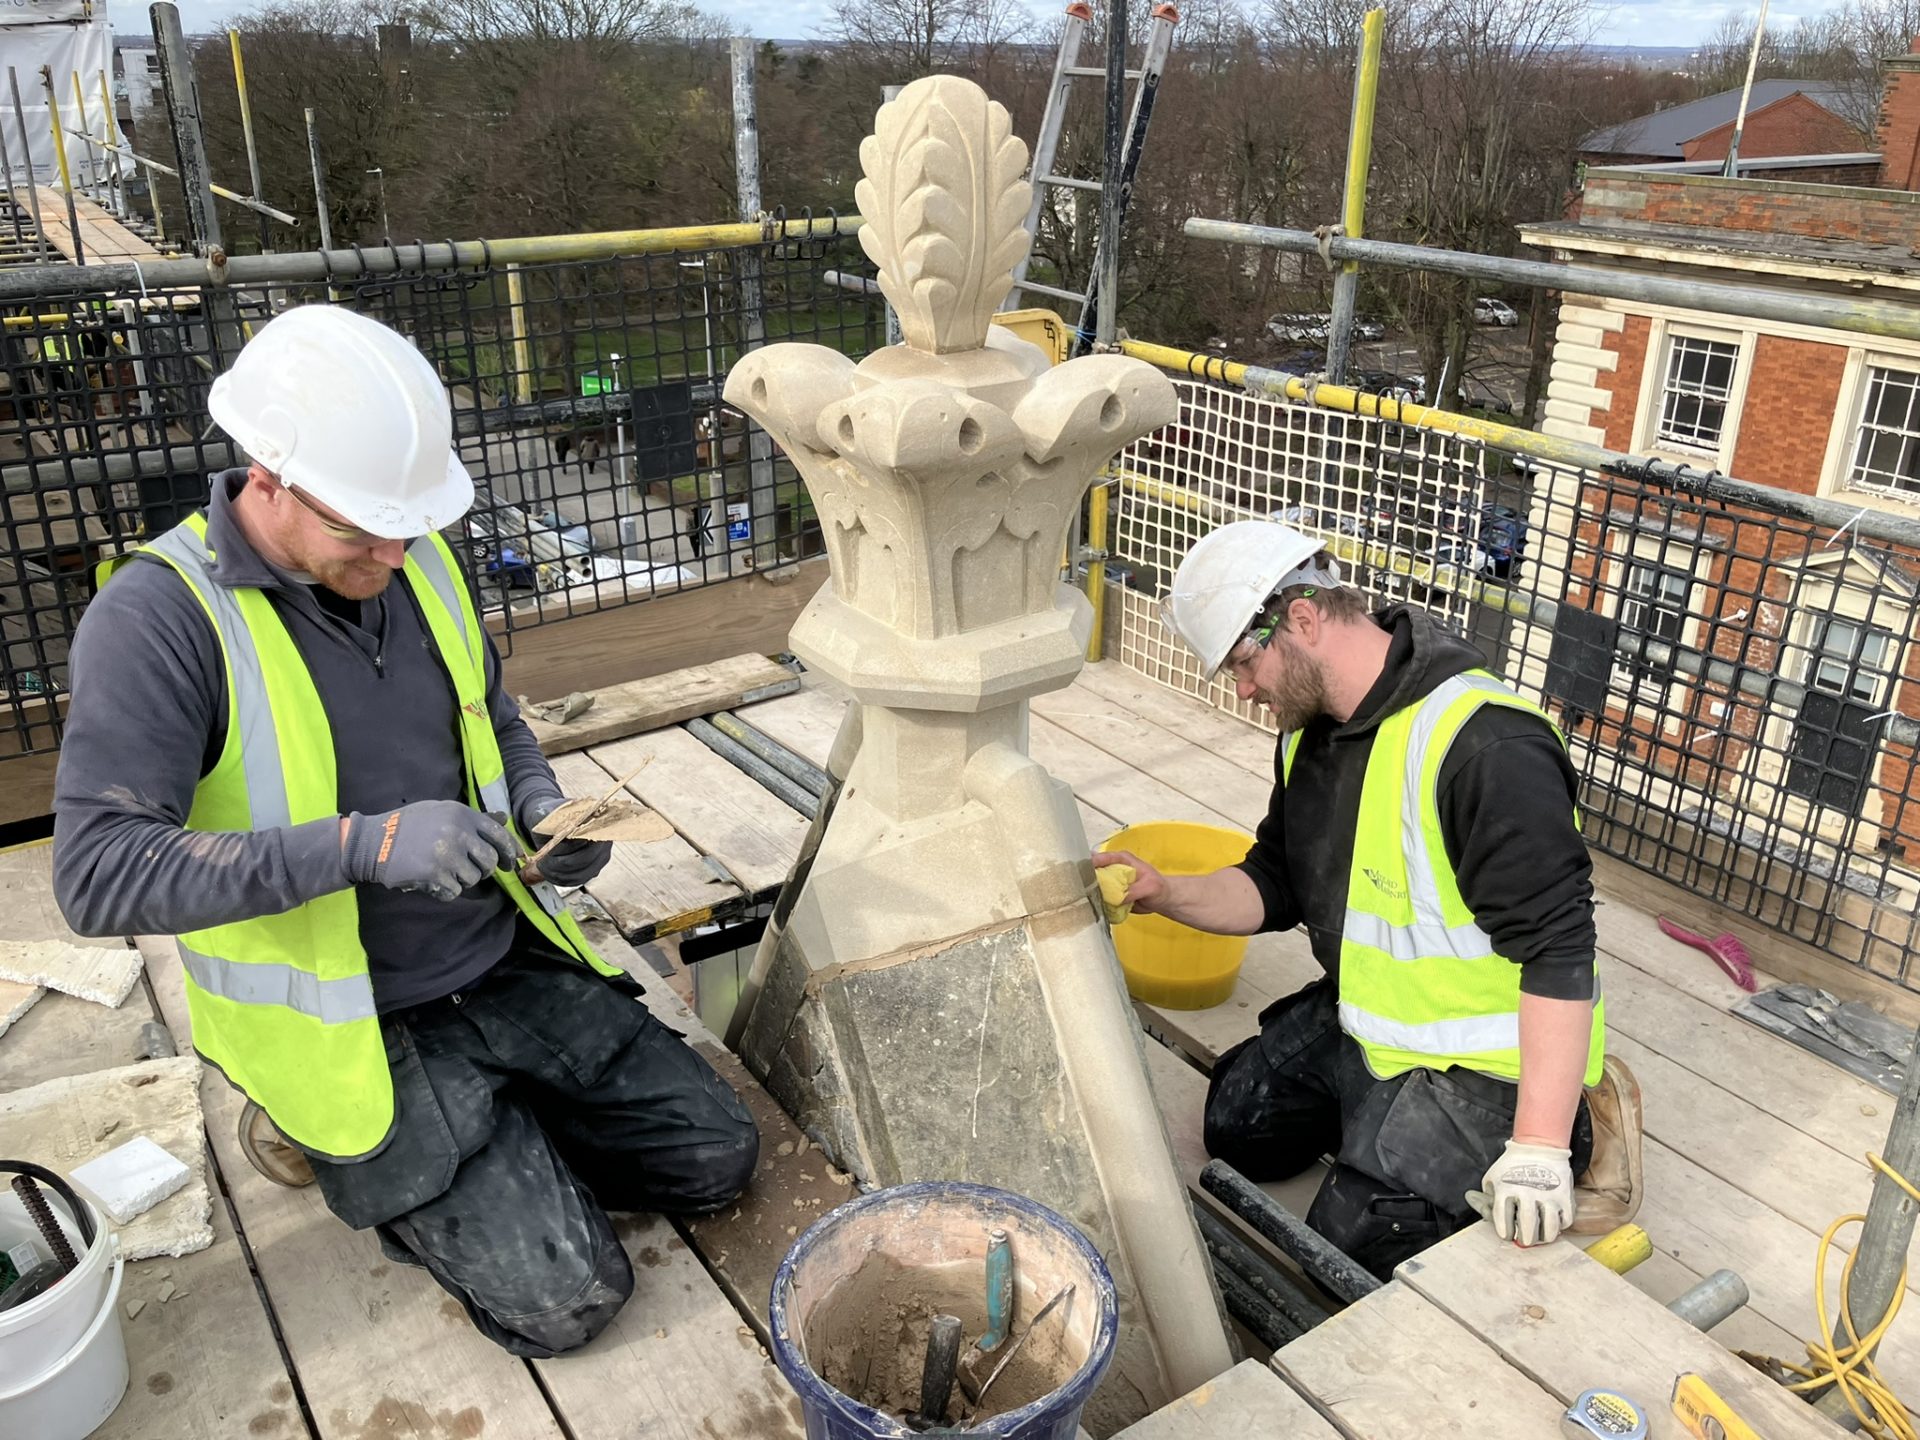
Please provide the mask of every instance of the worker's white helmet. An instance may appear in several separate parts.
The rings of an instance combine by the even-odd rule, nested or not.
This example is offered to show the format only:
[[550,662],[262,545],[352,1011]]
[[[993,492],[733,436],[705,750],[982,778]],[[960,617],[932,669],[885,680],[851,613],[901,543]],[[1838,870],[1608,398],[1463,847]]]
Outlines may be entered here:
[[1251,520],[1229,523],[1201,538],[1182,561],[1160,610],[1163,620],[1199,661],[1203,679],[1212,680],[1272,594],[1292,584],[1316,584],[1328,588],[1342,584],[1336,564],[1323,554],[1324,542],[1273,520]]
[[288,310],[264,324],[210,389],[210,415],[254,462],[371,534],[405,540],[452,525],[472,506],[474,490],[469,473],[452,450],[452,420],[446,392],[432,365],[409,340],[385,325],[333,305],[309,304]]

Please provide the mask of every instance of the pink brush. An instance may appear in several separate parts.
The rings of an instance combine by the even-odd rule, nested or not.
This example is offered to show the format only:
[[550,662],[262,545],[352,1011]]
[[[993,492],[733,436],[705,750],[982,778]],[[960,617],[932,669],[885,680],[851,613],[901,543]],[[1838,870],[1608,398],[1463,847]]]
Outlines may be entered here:
[[1739,987],[1752,994],[1757,989],[1750,954],[1742,942],[1729,931],[1711,939],[1693,932],[1663,917],[1657,917],[1658,926],[1668,937],[1703,951]]

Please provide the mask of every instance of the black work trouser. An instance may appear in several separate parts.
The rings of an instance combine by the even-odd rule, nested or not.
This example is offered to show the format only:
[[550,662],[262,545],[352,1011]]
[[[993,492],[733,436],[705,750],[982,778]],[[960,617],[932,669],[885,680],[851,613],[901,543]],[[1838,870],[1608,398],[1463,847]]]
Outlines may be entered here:
[[389,1259],[422,1266],[465,1307],[477,1329],[514,1354],[541,1359],[585,1344],[606,1326],[633,1292],[633,1273],[606,1211],[705,1213],[729,1203],[748,1182],[758,1157],[758,1130],[742,1103],[706,1063],[637,1001],[638,988],[522,943],[469,990],[381,1018],[397,1108],[393,1130],[384,1147],[357,1161],[339,1163],[312,1156],[319,1189],[335,1214],[354,1228],[375,1228]]
[[[1275,1003],[1260,1015],[1260,1033],[1223,1054],[1213,1072],[1205,1111],[1205,1148],[1255,1181],[1290,1179],[1326,1155],[1334,1161],[1305,1218],[1312,1228],[1383,1281],[1400,1262],[1478,1220],[1465,1200],[1511,1138],[1518,1086],[1473,1071],[1416,1069],[1382,1081],[1369,1070],[1359,1043],[1339,1029],[1335,981],[1324,979]],[[1582,1099],[1571,1138],[1574,1175],[1584,1172],[1593,1147],[1590,1116]]]

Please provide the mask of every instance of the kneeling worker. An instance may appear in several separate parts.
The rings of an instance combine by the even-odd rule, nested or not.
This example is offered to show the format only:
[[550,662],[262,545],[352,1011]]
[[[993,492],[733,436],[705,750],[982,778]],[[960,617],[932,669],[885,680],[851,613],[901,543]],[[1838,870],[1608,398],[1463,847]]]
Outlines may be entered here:
[[[84,935],[178,934],[195,1048],[305,1153],[327,1206],[353,1228],[374,1228],[389,1259],[426,1268],[492,1340],[518,1356],[547,1357],[591,1340],[631,1295],[634,1277],[606,1210],[713,1211],[747,1184],[759,1149],[754,1121],[712,1069],[637,1003],[635,987],[595,954],[552,887],[516,878],[524,841],[563,793],[501,681],[500,663],[442,531],[470,508],[474,485],[452,449],[450,406],[431,364],[399,333],[346,311],[318,305],[288,311],[261,328],[211,390],[210,412],[253,463],[213,477],[209,506],[118,564],[78,628],[71,653],[71,703],[56,784],[55,893],[70,924]],[[548,881],[578,886],[607,863],[608,845],[560,845],[540,865]]]
[[1163,614],[1209,677],[1230,666],[1241,698],[1266,704],[1281,727],[1270,807],[1242,864],[1200,876],[1165,876],[1129,853],[1096,854],[1095,865],[1125,862],[1139,871],[1128,895],[1136,908],[1219,934],[1248,934],[1305,925],[1326,976],[1261,1014],[1259,1035],[1221,1056],[1210,1085],[1204,1129],[1208,1151],[1257,1180],[1288,1178],[1327,1154],[1336,1159],[1306,1218],[1312,1227],[1377,1275],[1487,1213],[1501,1236],[1525,1244],[1553,1240],[1574,1218],[1574,1178],[1586,1168],[1594,1137],[1582,1087],[1602,1080],[1603,1017],[1596,986],[1590,861],[1575,819],[1576,776],[1558,733],[1543,712],[1484,670],[1482,656],[1413,608],[1370,609],[1315,539],[1273,522],[1227,524],[1198,542],[1177,572]]

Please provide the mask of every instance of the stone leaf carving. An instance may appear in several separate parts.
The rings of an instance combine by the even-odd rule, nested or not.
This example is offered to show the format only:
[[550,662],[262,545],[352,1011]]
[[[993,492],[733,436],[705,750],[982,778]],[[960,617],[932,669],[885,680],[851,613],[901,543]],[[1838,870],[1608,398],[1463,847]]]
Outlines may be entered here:
[[991,317],[1012,286],[1012,269],[1032,242],[1023,224],[1032,191],[1023,178],[1028,148],[1012,132],[1009,113],[974,84],[954,75],[935,75],[913,82],[878,112],[875,133],[862,142],[860,153],[864,176],[855,192],[866,223],[859,234],[862,247],[879,268],[879,284],[898,314],[906,344],[929,355],[974,350],[983,345]]

